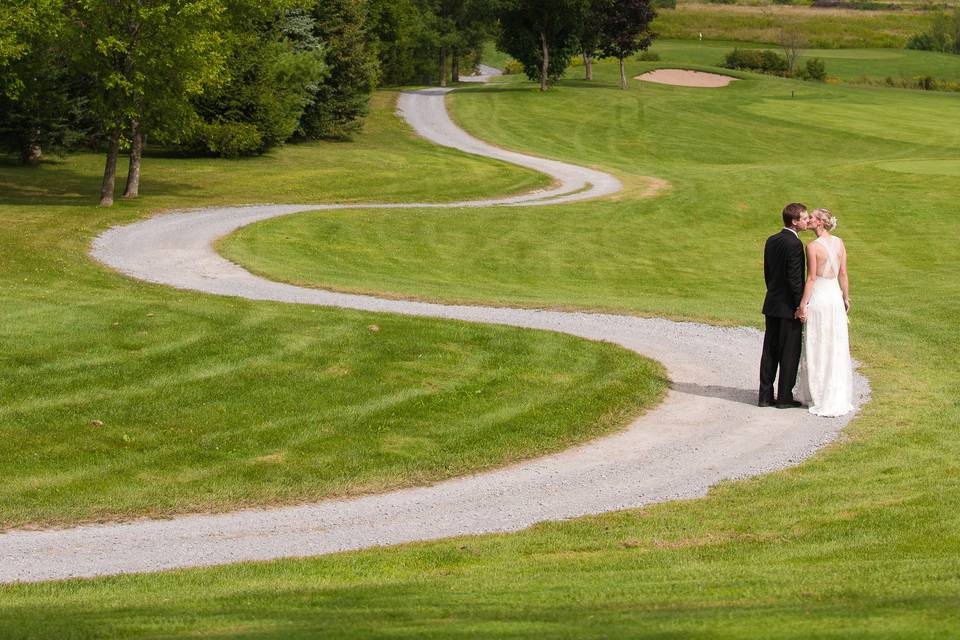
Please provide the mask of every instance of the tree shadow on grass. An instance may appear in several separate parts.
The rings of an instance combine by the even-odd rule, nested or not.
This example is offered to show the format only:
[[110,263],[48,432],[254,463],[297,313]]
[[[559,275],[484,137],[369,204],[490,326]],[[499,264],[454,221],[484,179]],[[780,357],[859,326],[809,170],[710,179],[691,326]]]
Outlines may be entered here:
[[[102,176],[64,167],[65,162],[48,162],[54,169],[45,172],[43,164],[39,167],[24,167],[0,163],[0,205],[31,206],[89,206],[98,204]],[[151,196],[178,196],[196,192],[196,187],[171,178],[151,176],[142,182],[142,192],[148,189]],[[117,176],[114,196],[116,201],[121,200],[126,178],[126,173]]]
[[730,627],[732,621],[773,629],[785,618],[811,632],[832,618],[848,621],[857,611],[914,614],[919,620],[925,611],[947,611],[954,601],[937,595],[902,598],[894,603],[866,595],[840,608],[835,602],[797,601],[784,597],[772,602],[730,601],[694,593],[655,598],[628,573],[619,581],[609,602],[596,587],[578,600],[568,594],[581,591],[576,584],[578,568],[569,568],[570,576],[555,601],[497,589],[472,590],[471,579],[445,573],[442,562],[432,571],[428,568],[418,580],[387,579],[384,585],[326,583],[322,575],[293,578],[286,572],[267,571],[262,583],[247,587],[230,573],[117,577],[93,582],[77,581],[60,586],[22,587],[31,590],[62,590],[69,604],[61,604],[46,596],[47,606],[14,606],[0,609],[0,621],[8,638],[209,637],[286,640],[341,637],[408,638],[539,637],[627,637],[672,640],[716,637],[715,631]]

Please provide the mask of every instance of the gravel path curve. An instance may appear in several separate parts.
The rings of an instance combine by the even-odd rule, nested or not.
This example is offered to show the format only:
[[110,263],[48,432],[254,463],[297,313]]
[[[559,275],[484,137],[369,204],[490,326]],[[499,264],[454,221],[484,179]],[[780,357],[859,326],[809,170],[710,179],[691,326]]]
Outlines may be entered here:
[[[673,383],[664,402],[618,433],[545,457],[428,486],[363,497],[299,506],[37,531],[13,531],[0,535],[0,582],[34,581],[157,570],[312,555],[469,534],[516,531],[537,523],[704,495],[719,480],[757,475],[797,463],[833,439],[851,416],[837,419],[816,418],[803,410],[779,411],[754,407],[761,335],[758,331],[619,315],[435,304],[336,293],[282,284],[258,277],[217,255],[210,246],[218,238],[255,221],[307,210],[350,208],[511,206],[553,204],[612,194],[621,188],[617,179],[602,172],[504,150],[474,139],[450,122],[443,102],[446,91],[432,89],[401,94],[401,115],[423,136],[439,144],[537,169],[554,177],[557,185],[547,190],[511,197],[438,205],[406,204],[342,205],[272,205],[220,208],[170,213],[109,230],[94,241],[93,257],[132,277],[176,287],[245,298],[320,305],[506,325],[563,332],[593,340],[610,341],[663,362]],[[870,391],[864,377],[857,375],[859,405]]]

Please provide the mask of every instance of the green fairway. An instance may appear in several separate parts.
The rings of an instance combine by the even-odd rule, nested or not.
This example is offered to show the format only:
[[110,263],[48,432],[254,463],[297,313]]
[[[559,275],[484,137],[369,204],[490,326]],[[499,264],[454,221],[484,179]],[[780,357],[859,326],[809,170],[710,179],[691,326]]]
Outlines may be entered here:
[[154,210],[238,202],[408,199],[439,200],[543,186],[543,176],[446,150],[412,137],[393,115],[395,94],[379,94],[367,131],[354,144],[322,143],[291,146],[269,157],[239,161],[146,158],[142,198],[105,209],[94,206],[101,157],[82,155],[34,169],[0,165],[0,292],[0,436],[0,528],[286,503],[418,484],[562,448],[620,426],[659,396],[664,385],[659,367],[622,349],[553,334],[214,297],[131,281],[93,262],[86,254],[91,238],[111,225],[135,220]]
[[[649,174],[670,180],[671,190],[649,201],[631,197],[551,208],[494,209],[469,212],[401,211],[379,214],[314,213],[257,224],[227,239],[230,255],[274,276],[321,285],[438,299],[481,300],[507,304],[610,309],[758,326],[762,295],[761,248],[766,235],[777,230],[781,205],[794,199],[834,209],[851,256],[853,348],[873,386],[873,400],[838,443],[800,467],[753,480],[724,484],[704,500],[545,526],[521,535],[439,543],[298,562],[181,573],[161,578],[132,578],[10,592],[24,606],[54,604],[135,594],[147,584],[164,597],[181,594],[183,608],[231,606],[223,621],[206,622],[212,630],[246,622],[254,638],[324,631],[439,637],[476,633],[522,637],[558,636],[815,638],[820,637],[935,638],[960,630],[960,409],[956,399],[960,247],[960,224],[953,212],[960,188],[952,174],[960,148],[955,125],[960,112],[960,95],[820,85],[766,77],[740,81],[725,89],[691,89],[634,83],[626,93],[615,88],[615,67],[600,64],[596,83],[570,80],[545,95],[517,82],[460,91],[451,102],[462,126],[500,145],[605,168],[631,182]],[[104,607],[98,609],[123,628],[139,629],[165,618],[165,607]],[[246,610],[239,603],[266,591],[277,596]],[[631,76],[653,66],[633,64]],[[293,606],[281,594],[300,593]]]
[[[803,49],[798,59],[801,67],[807,59],[819,58],[825,62],[828,76],[846,81],[859,81],[865,78],[877,80],[894,79],[913,79],[920,76],[931,76],[937,79],[956,82],[960,80],[960,56],[950,54],[902,49],[821,49],[810,48]],[[687,65],[721,66],[725,55],[734,48],[768,48],[782,53],[780,45],[725,41],[659,40],[650,49],[661,56],[661,64],[676,63]]]

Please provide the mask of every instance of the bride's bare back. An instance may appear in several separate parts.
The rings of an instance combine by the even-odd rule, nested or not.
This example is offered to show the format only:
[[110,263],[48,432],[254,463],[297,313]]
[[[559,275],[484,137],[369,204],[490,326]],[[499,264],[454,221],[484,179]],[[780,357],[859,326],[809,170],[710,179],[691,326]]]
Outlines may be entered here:
[[808,272],[813,272],[818,277],[831,279],[846,274],[846,253],[843,241],[838,237],[825,233],[808,244]]

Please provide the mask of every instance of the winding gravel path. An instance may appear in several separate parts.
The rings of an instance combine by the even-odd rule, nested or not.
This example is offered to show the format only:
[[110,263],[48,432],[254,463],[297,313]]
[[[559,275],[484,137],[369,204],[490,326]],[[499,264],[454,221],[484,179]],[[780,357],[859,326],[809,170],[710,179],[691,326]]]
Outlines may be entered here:
[[[0,535],[0,582],[35,581],[166,569],[319,554],[468,534],[515,531],[537,523],[704,495],[717,481],[754,475],[796,464],[833,439],[850,417],[822,420],[802,410],[759,409],[754,404],[761,335],[758,331],[617,315],[434,304],[328,292],[269,281],[254,275],[214,253],[211,243],[238,228],[257,221],[301,211],[348,208],[452,207],[546,205],[598,197],[619,191],[619,180],[602,172],[504,150],[472,138],[452,123],[444,107],[444,89],[402,93],[398,109],[419,134],[437,143],[543,171],[555,178],[556,186],[543,191],[511,197],[448,204],[276,205],[218,208],[165,214],[108,231],[94,241],[93,257],[130,276],[175,287],[248,298],[481,322],[555,331],[615,343],[664,363],[673,387],[663,403],[635,421],[623,431],[550,456],[429,486],[346,500],[332,500],[310,505],[39,531],[15,531]],[[867,382],[858,375],[857,385],[861,403],[868,394]]]

